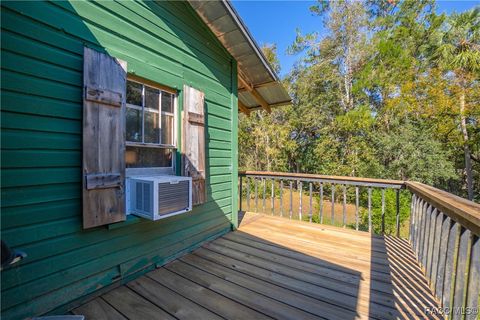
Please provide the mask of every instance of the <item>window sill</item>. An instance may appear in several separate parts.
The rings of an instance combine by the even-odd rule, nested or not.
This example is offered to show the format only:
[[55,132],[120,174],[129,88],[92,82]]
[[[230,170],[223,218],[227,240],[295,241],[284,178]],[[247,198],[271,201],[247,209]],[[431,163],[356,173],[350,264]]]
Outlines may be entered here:
[[131,215],[127,215],[127,217],[125,221],[123,221],[107,225],[107,229],[109,230],[113,230],[125,227],[131,225],[139,223],[143,221],[146,221],[146,219],[130,214]]

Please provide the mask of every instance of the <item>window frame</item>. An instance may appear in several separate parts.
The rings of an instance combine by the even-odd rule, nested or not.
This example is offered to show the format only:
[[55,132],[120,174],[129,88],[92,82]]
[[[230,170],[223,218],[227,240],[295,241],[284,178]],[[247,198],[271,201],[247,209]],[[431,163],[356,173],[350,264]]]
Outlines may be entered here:
[[[142,119],[142,142],[129,141],[125,135],[125,143],[126,147],[151,148],[166,149],[170,149],[172,152],[171,166],[167,167],[154,167],[126,168],[126,176],[139,175],[175,174],[176,168],[176,154],[178,150],[178,128],[177,124],[178,118],[178,91],[174,89],[161,85],[146,79],[135,76],[129,75],[127,77],[127,81],[134,82],[142,85],[142,106],[135,105],[126,103],[126,108],[129,108],[141,111]],[[145,101],[145,88],[148,87],[160,90],[159,95],[158,123],[160,130],[162,123],[162,115],[173,117],[172,134],[172,144],[164,144],[161,140],[161,129],[159,132],[159,139],[160,143],[143,142],[145,139],[145,126],[144,119],[146,110]],[[166,112],[162,111],[162,97],[164,92],[172,95],[172,101],[173,112]],[[124,121],[126,121],[126,111],[125,113]]]

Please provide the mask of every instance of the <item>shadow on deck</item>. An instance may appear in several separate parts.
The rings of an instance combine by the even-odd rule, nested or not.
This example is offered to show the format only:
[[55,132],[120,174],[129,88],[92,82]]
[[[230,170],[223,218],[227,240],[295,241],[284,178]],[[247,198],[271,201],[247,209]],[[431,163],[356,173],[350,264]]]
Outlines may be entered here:
[[344,320],[362,318],[385,319],[403,319],[436,318],[425,313],[426,308],[438,307],[409,243],[405,240],[393,237],[372,236],[368,233],[256,214],[240,215],[240,226],[238,230],[206,244],[193,252],[83,305],[72,312],[85,315],[87,319],[312,319],[320,318]]

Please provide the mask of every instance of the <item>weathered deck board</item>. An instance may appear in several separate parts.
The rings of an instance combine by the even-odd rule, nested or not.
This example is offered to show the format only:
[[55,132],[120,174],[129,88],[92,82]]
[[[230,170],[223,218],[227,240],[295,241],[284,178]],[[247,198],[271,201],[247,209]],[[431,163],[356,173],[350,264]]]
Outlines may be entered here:
[[239,229],[207,244],[193,252],[122,287],[114,290],[74,310],[76,314],[85,313],[88,319],[109,319],[106,310],[113,309],[112,313],[128,319],[147,319],[149,314],[157,314],[154,318],[203,319],[223,318],[230,319],[395,319],[441,318],[425,313],[426,308],[438,307],[411,247],[408,241],[394,237],[373,236],[368,233],[322,225],[293,221],[289,219],[249,213],[242,217]]

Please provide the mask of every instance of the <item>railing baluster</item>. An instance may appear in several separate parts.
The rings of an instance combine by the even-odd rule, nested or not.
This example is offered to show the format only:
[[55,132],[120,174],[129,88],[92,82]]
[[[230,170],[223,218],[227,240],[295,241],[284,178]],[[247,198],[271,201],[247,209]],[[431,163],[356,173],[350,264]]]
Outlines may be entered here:
[[423,211],[422,209],[425,203],[423,199],[419,198],[419,201],[417,205],[416,214],[417,224],[415,232],[415,239],[416,237],[415,246],[415,251],[418,258],[420,243],[420,232],[423,220],[422,215],[423,217]]
[[382,188],[382,195],[381,202],[382,200],[381,215],[381,233],[384,234],[385,232],[385,190],[386,189]]
[[438,211],[435,207],[431,214],[430,227],[430,231],[428,240],[426,256],[425,263],[425,272],[428,276],[427,279],[430,278],[432,266],[432,261],[435,235],[437,223],[436,224],[437,217],[439,217],[440,216]]
[[319,203],[320,209],[320,213],[319,211],[320,219],[320,224],[323,224],[323,184],[321,181],[320,186],[320,205]]
[[343,185],[343,205],[342,220],[342,224],[345,229],[346,225],[346,185]]
[[415,246],[415,241],[414,234],[415,234],[414,230],[416,226],[415,215],[415,210],[417,199],[416,195],[414,193],[411,199],[410,214],[410,219],[409,238],[413,248],[414,244]]
[[419,262],[421,262],[423,258],[424,247],[424,243],[427,226],[427,221],[429,213],[428,211],[430,210],[430,206],[428,203],[424,203],[426,204],[422,207],[422,215],[421,232],[419,240],[420,240],[418,254]]
[[245,178],[247,185],[247,211],[250,211],[250,184],[251,178],[250,180],[247,176],[246,179]]
[[302,203],[303,198],[302,194],[303,188],[302,189],[302,184],[301,180],[298,184],[299,188],[299,194],[300,198],[299,203],[299,220],[302,220]]
[[399,237],[400,237],[400,198],[399,193],[400,195],[400,190],[398,189],[394,190],[396,191],[396,236]]
[[292,219],[293,209],[293,183],[294,182],[290,181],[290,205],[289,218]]
[[428,247],[430,236],[431,228],[431,224],[434,208],[430,204],[426,212],[426,217],[424,234],[422,250],[422,257],[420,261],[421,264],[425,267],[426,267],[426,263],[428,254]]
[[[470,307],[473,310],[478,310],[479,304],[478,298],[480,290],[480,240],[478,236],[472,234],[471,246],[470,263],[470,267],[468,277],[469,280],[468,285],[468,289],[466,299],[466,306]],[[469,320],[477,319],[477,314],[473,313],[466,315],[466,319]]]
[[280,216],[283,217],[283,180],[281,180],[280,183]]
[[243,180],[241,175],[239,178],[239,190],[240,188],[239,193],[240,197],[239,202],[239,211],[242,212],[242,201],[243,185],[242,187]]
[[418,257],[420,242],[420,235],[421,227],[423,219],[422,220],[423,211],[422,209],[425,203],[423,199],[419,198],[418,199],[415,211],[416,220],[414,249]]
[[469,255],[470,257],[471,243],[471,233],[469,230],[462,227],[460,237],[458,249],[458,257],[456,266],[455,277],[455,281],[453,289],[453,310],[460,310],[464,305],[466,299],[465,295],[467,291],[463,290],[467,287],[468,279],[468,271],[467,264]]
[[359,230],[359,187],[356,187],[355,190],[355,225],[356,230]]
[[258,213],[258,178],[255,178],[255,212]]
[[334,212],[335,194],[335,186],[332,182],[331,187],[332,187],[331,196],[331,225],[334,225]]
[[440,243],[442,236],[442,227],[444,216],[442,212],[439,212],[436,220],[435,233],[433,248],[432,259],[431,265],[432,263],[431,271],[428,275],[430,282],[430,286],[433,291],[435,291],[436,286],[438,266],[440,257]]
[[444,284],[445,274],[447,255],[448,244],[450,240],[450,232],[452,224],[450,217],[447,216],[442,224],[442,236],[440,242],[440,246],[442,249],[439,253],[438,267],[435,291],[436,296],[442,301]]
[[275,181],[276,180],[272,179],[271,196],[271,211],[273,216],[274,214],[274,201],[275,197],[274,193]]
[[444,308],[448,308],[452,307],[452,302],[453,294],[452,290],[455,282],[455,266],[458,255],[460,239],[460,229],[461,227],[459,223],[454,223],[450,230],[449,242],[448,243],[446,263],[445,270],[445,276],[443,289],[442,306]]
[[312,222],[312,204],[313,206],[312,199],[312,189],[313,187],[311,181],[309,184],[309,222]]
[[266,213],[266,178],[264,179],[262,179],[263,187],[263,194],[262,209],[262,213]]
[[372,231],[372,219],[371,202],[371,198],[372,190],[369,186],[368,191],[368,229],[371,234]]

